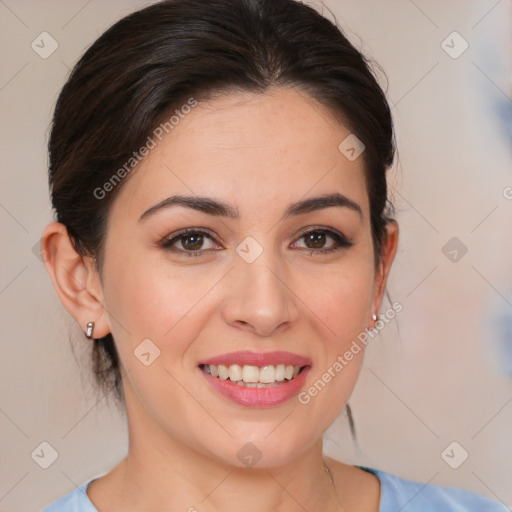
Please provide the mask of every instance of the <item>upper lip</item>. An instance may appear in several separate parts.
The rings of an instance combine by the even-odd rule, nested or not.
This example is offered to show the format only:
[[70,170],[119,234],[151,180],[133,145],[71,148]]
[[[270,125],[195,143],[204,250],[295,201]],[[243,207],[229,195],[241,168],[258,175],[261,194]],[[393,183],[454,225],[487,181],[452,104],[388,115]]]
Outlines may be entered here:
[[311,365],[311,361],[309,358],[292,353],[283,351],[277,351],[269,352],[239,351],[224,354],[205,359],[199,362],[198,365],[218,365],[222,364],[228,366],[235,364],[244,365],[249,365],[261,367],[271,365],[283,364],[297,366],[304,366]]

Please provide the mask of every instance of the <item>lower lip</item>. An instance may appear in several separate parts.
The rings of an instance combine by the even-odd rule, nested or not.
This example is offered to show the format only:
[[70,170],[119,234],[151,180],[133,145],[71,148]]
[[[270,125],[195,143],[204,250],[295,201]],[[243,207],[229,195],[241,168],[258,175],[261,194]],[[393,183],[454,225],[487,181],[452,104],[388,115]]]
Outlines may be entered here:
[[285,380],[283,383],[276,386],[265,388],[253,388],[242,386],[228,380],[223,380],[206,373],[201,368],[197,368],[203,375],[211,386],[219,393],[237,404],[250,407],[269,407],[278,405],[292,398],[297,395],[304,384],[306,377],[310,370],[310,366],[306,366],[299,374],[289,381]]

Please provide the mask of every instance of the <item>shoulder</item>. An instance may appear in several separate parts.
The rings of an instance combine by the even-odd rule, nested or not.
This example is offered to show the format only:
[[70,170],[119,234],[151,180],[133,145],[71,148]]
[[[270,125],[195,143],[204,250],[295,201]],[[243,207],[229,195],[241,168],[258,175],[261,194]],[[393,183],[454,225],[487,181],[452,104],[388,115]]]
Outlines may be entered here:
[[97,512],[97,510],[90,501],[86,493],[86,489],[88,485],[92,480],[89,480],[78,487],[74,490],[56,500],[43,509],[41,512]]
[[358,466],[362,469],[374,473],[379,479],[381,483],[381,499],[379,512],[385,512],[397,510],[404,512],[506,512],[510,511],[504,504],[491,500],[473,492],[458,488],[411,481],[386,472],[366,467]]

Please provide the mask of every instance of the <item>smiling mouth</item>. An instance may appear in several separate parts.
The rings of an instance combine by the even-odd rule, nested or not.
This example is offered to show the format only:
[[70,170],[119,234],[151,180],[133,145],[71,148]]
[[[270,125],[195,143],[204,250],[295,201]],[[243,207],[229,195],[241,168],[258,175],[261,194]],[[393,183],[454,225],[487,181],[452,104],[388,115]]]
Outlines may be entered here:
[[266,365],[261,367],[250,365],[238,365],[240,364],[227,365],[201,364],[199,366],[203,372],[213,377],[223,380],[230,381],[238,386],[252,388],[266,388],[280,386],[294,379],[307,366],[289,365],[282,364],[272,365]]

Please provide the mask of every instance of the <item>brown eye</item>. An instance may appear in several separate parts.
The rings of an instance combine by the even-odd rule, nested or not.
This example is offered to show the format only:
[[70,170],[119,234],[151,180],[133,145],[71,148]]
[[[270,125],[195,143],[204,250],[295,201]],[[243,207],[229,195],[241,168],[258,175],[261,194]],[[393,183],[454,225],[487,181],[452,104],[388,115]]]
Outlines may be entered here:
[[306,246],[313,249],[321,249],[324,245],[327,238],[325,232],[313,231],[304,235]]
[[197,250],[201,249],[204,241],[203,235],[197,234],[192,234],[190,235],[186,235],[181,238],[181,242],[183,247],[188,250]]
[[207,240],[214,242],[213,236],[205,232],[191,229],[180,232],[180,233],[165,239],[160,243],[161,247],[172,252],[181,254],[187,256],[199,256],[204,253],[213,247],[205,248],[204,245]]
[[[340,234],[331,230],[323,229],[315,229],[302,234],[299,240],[304,238],[305,245],[304,249],[310,249],[310,254],[323,254],[350,247],[354,244],[346,239],[347,238]],[[324,247],[328,239],[333,239],[335,243],[326,248]]]

